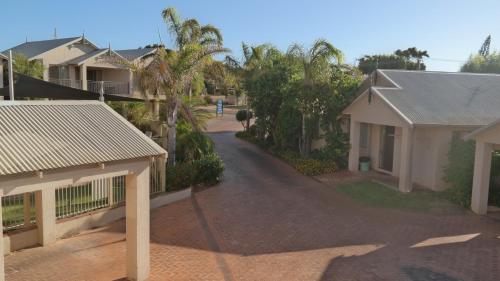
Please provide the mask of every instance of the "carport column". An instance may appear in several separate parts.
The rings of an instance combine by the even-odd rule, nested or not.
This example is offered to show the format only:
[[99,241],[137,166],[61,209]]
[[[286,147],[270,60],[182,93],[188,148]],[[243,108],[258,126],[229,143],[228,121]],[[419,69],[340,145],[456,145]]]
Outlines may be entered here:
[[402,127],[402,137],[400,162],[399,181],[399,187],[398,187],[401,192],[410,192],[412,189],[412,167],[414,132],[414,128],[409,126]]
[[82,86],[82,90],[87,90],[87,66],[84,64],[83,63],[80,67],[80,79]]
[[490,178],[491,165],[492,151],[492,144],[486,143],[477,139],[476,144],[474,168],[473,186],[471,202],[471,208],[473,212],[483,215],[487,213],[488,201],[488,197]]
[[[0,281],[4,281],[5,279],[4,260],[4,252],[3,233],[3,227],[2,229],[2,240],[0,244]],[[2,196],[0,196],[0,222],[4,221],[3,220],[2,204],[2,199],[1,201]]]
[[150,241],[149,190],[150,190],[149,183],[150,176],[149,171],[149,160],[143,163],[142,168],[132,174],[126,175],[126,253],[127,251],[126,263],[127,279],[141,281],[147,279],[149,275],[150,267],[149,245]]
[[27,227],[31,225],[31,193],[24,193],[23,196],[23,204],[24,222],[24,227]]
[[56,216],[55,193],[55,189],[50,187],[44,187],[43,189],[35,192],[36,221],[38,232],[38,238],[39,244],[43,246],[48,245],[56,241]]
[[359,154],[360,132],[360,122],[354,121],[351,117],[350,128],[350,143],[349,160],[348,165],[349,171],[358,171],[359,169]]

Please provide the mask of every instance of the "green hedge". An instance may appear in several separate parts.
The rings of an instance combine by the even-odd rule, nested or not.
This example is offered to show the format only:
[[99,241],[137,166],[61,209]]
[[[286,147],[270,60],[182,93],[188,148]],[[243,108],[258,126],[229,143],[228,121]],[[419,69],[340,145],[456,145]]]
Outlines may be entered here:
[[180,162],[173,166],[167,166],[166,173],[166,183],[168,191],[178,190],[195,185],[211,186],[219,182],[224,169],[224,165],[221,159],[214,153],[211,153],[203,156],[199,159],[191,162]]
[[307,158],[303,158],[297,153],[290,150],[283,150],[273,149],[267,142],[256,139],[251,133],[245,132],[237,132],[236,137],[246,140],[255,144],[274,155],[282,159],[286,162],[304,175],[313,176],[335,172],[337,169],[336,161],[324,159]]

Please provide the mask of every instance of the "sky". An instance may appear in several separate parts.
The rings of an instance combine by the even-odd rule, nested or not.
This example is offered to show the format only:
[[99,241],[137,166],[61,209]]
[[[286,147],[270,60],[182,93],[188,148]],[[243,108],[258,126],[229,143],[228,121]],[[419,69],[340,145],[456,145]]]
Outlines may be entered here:
[[432,0],[407,1],[383,0],[371,1],[353,0],[349,1],[319,0],[302,1],[296,0],[251,0],[247,1],[225,0],[182,0],[168,1],[146,0],[99,0],[72,1],[46,0],[5,0],[0,7],[2,11],[2,27],[0,31],[0,49],[4,50],[24,42],[54,38],[54,28],[59,38],[78,36],[84,33],[89,40],[104,48],[110,44],[112,49],[135,48],[160,41],[159,34],[167,47],[172,45],[168,31],[161,17],[161,10],[174,6],[183,18],[195,18],[203,24],[211,24],[221,29],[226,47],[231,48],[235,57],[241,57],[241,41],[252,45],[270,43],[285,51],[291,43],[298,43],[308,47],[318,38],[324,38],[343,51],[347,63],[354,63],[366,54],[383,54],[414,46],[428,51],[430,59],[425,60],[428,70],[441,71],[457,71],[472,53],[477,53],[484,39],[491,33],[492,39],[492,50],[500,49],[500,0]]

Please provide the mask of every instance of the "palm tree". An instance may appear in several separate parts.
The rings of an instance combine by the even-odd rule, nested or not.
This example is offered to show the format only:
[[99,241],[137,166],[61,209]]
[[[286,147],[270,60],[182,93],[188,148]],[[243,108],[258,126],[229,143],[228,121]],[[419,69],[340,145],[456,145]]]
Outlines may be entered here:
[[[166,100],[163,104],[167,122],[167,137],[164,141],[163,145],[169,153],[168,163],[175,166],[176,127],[180,111],[185,111],[190,108],[183,105],[182,100],[186,93],[190,91],[191,83],[198,73],[213,62],[213,56],[219,54],[228,52],[228,49],[222,48],[222,37],[219,31],[214,27],[210,25],[201,26],[197,21],[193,19],[181,20],[173,7],[163,10],[162,15],[170,29],[176,43],[177,50],[168,50],[161,48],[155,54],[152,61],[147,67],[136,70],[138,74],[141,88],[147,92],[156,93],[161,93],[166,96]],[[185,113],[186,117],[192,115]]]
[[[243,42],[242,43],[243,61],[241,62],[237,59],[232,56],[226,56],[225,61],[226,66],[230,69],[237,73],[237,75],[243,78],[247,78],[253,75],[258,74],[261,69],[262,64],[273,48],[270,44],[263,44],[255,46],[250,46]],[[246,127],[249,128],[250,124],[250,114],[247,114]],[[246,109],[248,113],[250,110],[249,106],[248,95],[247,96]]]
[[[341,51],[325,40],[319,39],[313,44],[312,48],[307,50],[302,46],[298,44],[294,44],[288,49],[287,54],[292,60],[298,61],[301,65],[301,70],[303,74],[302,87],[303,85],[302,93],[304,96],[304,100],[308,100],[307,95],[314,90],[316,82],[322,79],[323,70],[327,69],[333,60],[337,63],[342,63],[343,59],[343,56]],[[300,110],[302,115],[301,138],[300,137],[299,150],[303,156],[308,156],[310,151],[311,142],[306,133],[306,122],[310,109],[308,108],[309,102],[301,102]]]

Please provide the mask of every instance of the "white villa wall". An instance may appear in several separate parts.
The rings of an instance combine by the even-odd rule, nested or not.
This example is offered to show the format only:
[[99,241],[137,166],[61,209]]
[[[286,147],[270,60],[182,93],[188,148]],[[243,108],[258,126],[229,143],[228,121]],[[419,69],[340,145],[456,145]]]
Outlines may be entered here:
[[[73,236],[83,231],[103,226],[119,219],[125,218],[125,206],[120,206],[120,207],[97,210],[93,212],[57,221],[56,228],[56,238],[64,238]],[[27,230],[20,230],[5,234],[3,238],[4,248],[4,254],[26,248],[38,245],[37,227],[34,227]],[[155,209],[186,198],[191,197],[191,188],[160,195],[155,197],[150,200],[150,209]]]

